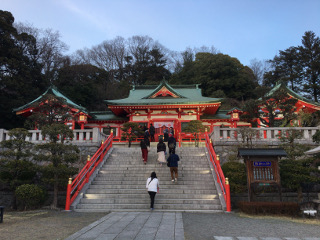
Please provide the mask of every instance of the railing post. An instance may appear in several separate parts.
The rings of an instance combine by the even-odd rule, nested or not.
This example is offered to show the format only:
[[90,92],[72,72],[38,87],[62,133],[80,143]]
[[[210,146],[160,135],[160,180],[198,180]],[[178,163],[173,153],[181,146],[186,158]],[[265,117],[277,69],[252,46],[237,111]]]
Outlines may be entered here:
[[111,135],[110,133],[111,137],[110,145],[109,150],[112,146],[113,142],[113,129],[111,129]]
[[70,211],[71,193],[71,188],[72,182],[72,178],[69,178],[67,189],[66,200],[65,210],[68,211]]
[[[217,172],[220,167],[220,156],[218,155],[216,155],[216,160],[217,170]],[[220,185],[220,178],[218,173],[217,176],[217,181]]]
[[225,186],[226,193],[226,208],[227,212],[231,212],[231,200],[230,191],[230,187],[228,178],[225,179],[225,183],[226,187]]
[[181,133],[179,131],[179,147],[181,147]]

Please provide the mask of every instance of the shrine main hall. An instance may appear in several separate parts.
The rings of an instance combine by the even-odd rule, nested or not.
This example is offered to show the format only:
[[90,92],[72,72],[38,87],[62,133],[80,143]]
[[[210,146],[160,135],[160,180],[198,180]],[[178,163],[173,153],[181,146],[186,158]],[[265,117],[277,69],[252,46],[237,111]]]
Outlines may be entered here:
[[37,111],[36,103],[41,103],[41,99],[47,94],[51,94],[64,99],[70,108],[72,118],[65,123],[72,129],[79,129],[98,128],[103,132],[107,134],[113,129],[115,141],[121,141],[121,128],[124,123],[129,122],[137,122],[143,127],[149,127],[152,123],[156,130],[156,141],[158,136],[163,134],[164,128],[173,127],[175,136],[183,137],[189,135],[183,131],[190,120],[201,120],[207,128],[208,132],[211,132],[215,126],[221,126],[233,128],[240,126],[251,126],[246,122],[242,122],[240,119],[241,110],[236,108],[228,110],[220,110],[222,98],[211,98],[202,96],[201,90],[198,84],[190,85],[170,85],[167,81],[163,80],[159,85],[151,85],[133,86],[127,98],[115,100],[105,100],[107,110],[97,112],[93,111],[89,111],[85,108],[75,103],[62,93],[54,86],[50,86],[43,94],[33,101],[21,107],[14,109],[17,115],[21,115],[27,117]]

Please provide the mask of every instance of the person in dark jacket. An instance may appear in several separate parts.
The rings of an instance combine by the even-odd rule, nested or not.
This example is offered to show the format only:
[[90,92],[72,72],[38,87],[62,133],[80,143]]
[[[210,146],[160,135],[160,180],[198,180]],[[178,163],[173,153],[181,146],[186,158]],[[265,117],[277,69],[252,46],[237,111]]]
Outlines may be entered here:
[[155,140],[154,136],[155,134],[155,128],[151,123],[149,129],[150,138],[151,142],[154,142]]
[[170,127],[169,130],[169,136],[171,133],[173,137],[174,135],[174,131],[173,127]]
[[147,146],[149,152],[150,148],[150,142],[149,137],[146,133],[144,136],[144,141]]
[[180,159],[178,155],[174,153],[173,153],[168,157],[167,161],[169,165],[170,169],[171,176],[172,180],[172,182],[176,181],[177,183],[178,179],[178,162]]
[[175,153],[176,144],[176,140],[173,136],[172,134],[169,134],[168,142],[169,154]]
[[164,143],[162,138],[160,138],[159,143],[157,145],[157,149],[158,159],[157,159],[159,163],[162,167],[162,164],[166,162],[165,157],[166,148],[166,144]]
[[142,159],[145,165],[147,163],[148,157],[148,148],[147,144],[146,144],[144,139],[143,138],[140,142],[140,144],[142,155]]
[[165,127],[163,131],[164,137],[164,142],[167,142],[168,140],[169,134],[169,130]]

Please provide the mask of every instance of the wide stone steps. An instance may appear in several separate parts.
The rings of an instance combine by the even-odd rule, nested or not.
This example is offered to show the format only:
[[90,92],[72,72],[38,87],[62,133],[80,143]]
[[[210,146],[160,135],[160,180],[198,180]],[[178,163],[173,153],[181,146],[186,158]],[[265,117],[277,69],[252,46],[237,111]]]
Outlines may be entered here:
[[[97,184],[93,184],[89,187],[92,189],[141,189],[145,190],[147,188],[141,186],[125,184],[119,185],[113,185]],[[195,185],[183,185],[175,186],[175,189],[179,189],[186,190],[190,189],[203,190],[213,190],[211,189],[215,186],[212,184],[210,185],[203,185],[199,186]],[[161,188],[162,190],[170,189],[173,187],[169,185],[163,185],[162,183]]]
[[88,212],[123,211],[149,211],[150,203],[150,199],[146,189],[146,180],[150,176],[151,172],[156,171],[160,184],[160,192],[156,194],[155,205],[155,210],[159,211],[210,212],[215,212],[222,211],[221,204],[215,186],[213,177],[207,160],[203,148],[177,148],[176,153],[180,156],[178,182],[171,182],[170,170],[166,165],[160,166],[157,162],[156,148],[152,147],[148,157],[148,162],[145,166],[142,161],[140,148],[114,148],[108,159],[106,161],[76,207],[75,211]]
[[[95,189],[89,188],[87,191],[87,193],[103,193],[108,194],[106,193],[113,194],[122,194],[131,193],[136,194],[138,193],[143,194],[147,194],[146,189],[104,189],[98,188],[100,189]],[[191,194],[216,194],[216,190],[212,190],[208,191],[209,190],[188,189],[165,189],[167,190],[161,192],[165,193],[169,193],[184,194],[182,193]]]
[[[174,193],[170,194],[166,193],[162,193],[157,195],[157,199],[183,199],[181,200],[190,199],[197,199],[201,200],[210,199],[208,200],[218,199],[218,195],[216,194],[200,194],[202,195],[196,194],[178,194]],[[118,199],[120,195],[116,194],[85,194],[84,198],[80,200],[82,201],[85,199],[102,199],[100,198],[107,199],[114,199],[114,198]],[[125,198],[136,199],[145,199],[146,197],[149,199],[148,195],[144,194],[122,194],[120,199],[127,199]]]
[[[147,205],[151,202],[150,201],[149,197],[146,197],[142,199],[133,199],[123,198],[121,199],[117,198],[97,199],[87,199],[85,198],[81,200],[81,204],[89,203],[92,204],[139,204],[143,203],[143,204]],[[219,204],[219,199],[215,199],[211,200],[210,199],[206,200],[200,199],[171,199],[157,198],[157,204],[166,204],[169,202],[173,204]]]
[[[128,211],[128,209],[142,211],[149,210],[149,207],[147,210],[145,206],[150,204],[141,203],[139,204],[79,204],[79,208],[83,209],[87,209],[101,211],[109,211],[110,209],[115,210],[115,209]],[[205,204],[201,205],[197,204],[176,204],[168,203],[166,204],[159,204],[155,205],[155,210],[181,210],[179,211],[188,210],[194,210],[192,211],[199,210],[222,210],[221,206],[219,205],[209,204],[211,205]]]

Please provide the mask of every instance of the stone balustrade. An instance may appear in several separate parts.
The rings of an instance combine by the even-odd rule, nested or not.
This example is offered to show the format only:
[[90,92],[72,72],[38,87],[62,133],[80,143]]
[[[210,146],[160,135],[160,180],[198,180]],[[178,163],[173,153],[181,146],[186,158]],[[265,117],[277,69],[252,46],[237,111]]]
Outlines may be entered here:
[[[92,129],[77,130],[73,130],[74,134],[74,137],[71,142],[76,145],[87,144],[100,144],[102,140],[105,140],[108,136],[100,131],[97,127]],[[31,135],[31,136],[26,138],[26,141],[29,141],[33,143],[38,144],[47,142],[47,141],[43,135],[41,134],[41,130],[28,130]],[[9,131],[4,129],[0,129],[0,142],[6,140],[10,140],[11,138],[8,133]]]
[[[253,131],[252,138],[251,140],[253,144],[260,144],[277,145],[281,142],[279,135],[286,133],[289,129],[294,129],[302,132],[302,138],[297,139],[296,142],[300,143],[309,144],[316,144],[312,140],[312,136],[317,132],[315,131],[320,130],[320,127],[296,127],[292,128],[284,127],[274,127],[272,128],[250,128],[255,131]],[[211,138],[214,144],[227,144],[225,145],[233,144],[237,144],[244,141],[241,135],[241,128],[222,128],[218,126],[214,128],[213,132],[211,134]]]

